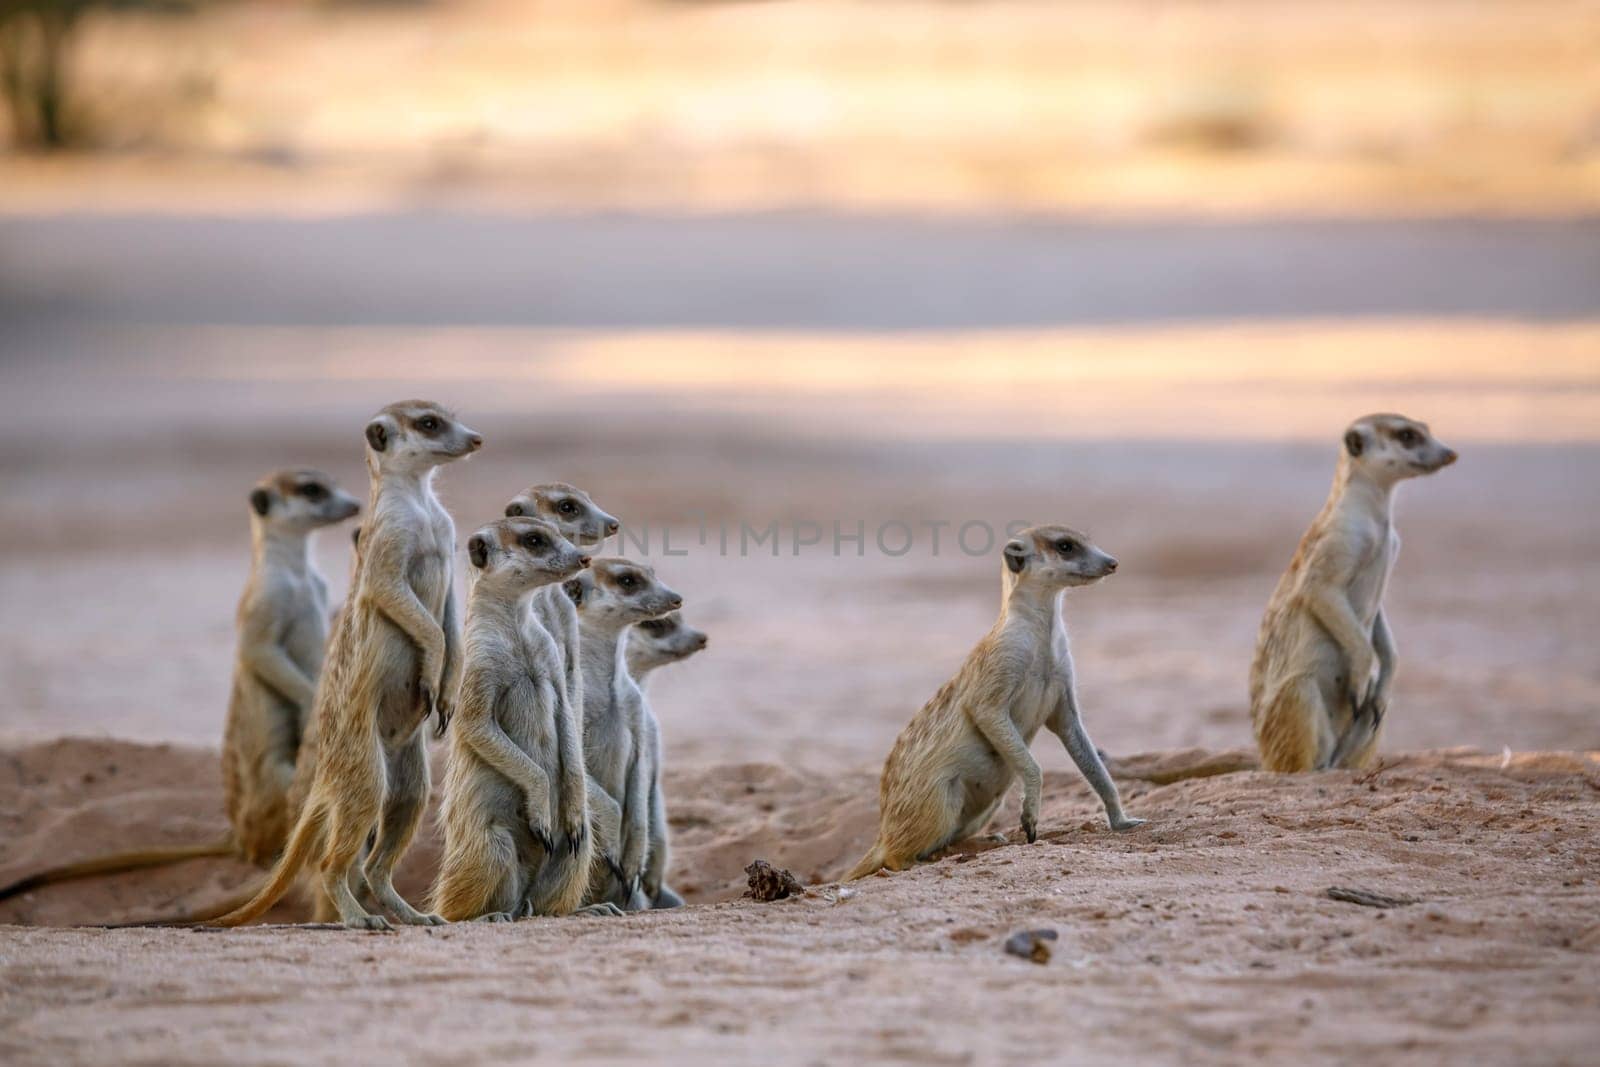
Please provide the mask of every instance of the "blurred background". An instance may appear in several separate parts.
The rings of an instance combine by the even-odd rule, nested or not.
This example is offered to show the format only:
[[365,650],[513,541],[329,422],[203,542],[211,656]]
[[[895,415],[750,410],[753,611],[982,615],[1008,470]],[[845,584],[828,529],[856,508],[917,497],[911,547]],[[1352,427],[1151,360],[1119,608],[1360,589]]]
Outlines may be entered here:
[[[234,603],[248,564],[246,493],[261,473],[313,463],[364,493],[360,426],[382,403],[419,393],[453,406],[489,443],[439,482],[464,536],[528,483],[567,479],[652,539],[651,558],[712,639],[707,653],[660,676],[654,694],[675,758],[868,766],[994,619],[999,563],[951,550],[964,521],[1067,521],[1122,558],[1120,573],[1067,600],[1090,731],[1110,752],[1248,744],[1245,676],[1261,608],[1328,487],[1343,425],[1374,409],[1410,413],[1463,453],[1460,465],[1401,490],[1403,550],[1389,604],[1402,656],[1389,747],[1600,748],[1600,511],[1600,6],[1571,0],[1347,2],[781,0],[341,3],[0,0],[0,76],[7,103],[0,171],[0,741],[85,733],[214,745],[227,699]],[[716,528],[783,526],[781,552],[720,553]],[[343,590],[349,541],[340,530],[318,545],[325,573]],[[886,556],[871,533],[890,519],[913,525],[912,551]],[[821,545],[792,547],[799,522],[824,528]],[[834,552],[832,523],[869,537]]]

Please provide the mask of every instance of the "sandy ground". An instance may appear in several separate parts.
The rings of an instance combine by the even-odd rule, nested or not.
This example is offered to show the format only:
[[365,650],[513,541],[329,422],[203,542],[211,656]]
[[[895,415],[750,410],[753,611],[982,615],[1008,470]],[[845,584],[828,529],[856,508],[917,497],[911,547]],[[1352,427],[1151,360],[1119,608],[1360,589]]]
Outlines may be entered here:
[[1596,10],[1584,0],[1523,0],[1515,4],[1354,0],[1193,0],[945,3],[914,0],[743,4],[645,0],[464,0],[428,5],[239,4],[201,7],[189,18],[121,11],[87,16],[73,60],[68,125],[97,159],[0,157],[0,209],[327,212],[424,205],[536,210],[704,211],[815,208],[856,212],[1180,214],[1184,216],[1554,214],[1593,211],[1600,202],[1600,142],[1594,122]]
[[[748,857],[769,856],[812,878],[838,874],[871,837],[868,775],[805,776],[770,764],[706,766],[669,777],[683,885],[697,903],[681,912],[379,934],[273,928],[233,931],[5,929],[0,936],[0,1047],[9,1062],[473,1062],[499,1060],[822,1063],[827,1062],[1275,1062],[1589,1062],[1597,1034],[1600,970],[1600,755],[1476,756],[1460,751],[1389,758],[1377,773],[1289,778],[1245,772],[1153,788],[1125,778],[1130,808],[1153,822],[1129,835],[1110,835],[1076,776],[1048,775],[1041,842],[964,850],[930,866],[768,905],[735,898],[737,869]],[[40,830],[39,806],[102,802],[124,837],[174,825],[172,808],[217,798],[208,752],[71,742],[7,753],[0,799]],[[42,894],[0,912],[11,921],[67,917],[61,898],[171,903],[177,872],[139,884]],[[1055,929],[1052,959],[1042,966],[1001,952],[1012,931]],[[1329,899],[1330,886],[1362,888],[1418,902],[1380,910]],[[7,834],[5,871],[40,842]],[[189,880],[236,881],[240,873],[188,870]],[[47,831],[59,839],[73,824],[55,818]]]
[[[812,219],[574,225],[569,246],[653,247],[663,232],[715,249],[691,277],[659,250],[612,288],[602,259],[515,284],[549,249],[490,235],[465,216],[381,217],[349,225],[333,243],[292,223],[228,226],[105,219],[3,224],[49,254],[0,253],[0,385],[9,401],[0,444],[0,880],[110,847],[207,839],[222,829],[215,747],[225,704],[249,484],[277,463],[313,463],[358,486],[360,421],[383,401],[421,391],[454,403],[490,444],[439,482],[462,529],[495,515],[515,488],[554,477],[581,484],[634,528],[712,646],[651,684],[666,734],[681,913],[368,936],[325,930],[97,931],[62,927],[198,905],[252,876],[221,861],[38,890],[1,907],[0,1055],[9,1062],[725,1061],[1193,1061],[1588,1062],[1600,1031],[1596,864],[1600,857],[1600,684],[1592,644],[1600,619],[1600,386],[1591,223],[1344,230],[1170,228],[1131,248],[1098,290],[1096,241],[1046,226],[953,231],[882,222],[861,245]],[[1061,519],[1083,527],[1124,563],[1116,578],[1067,598],[1087,722],[1148,828],[1113,837],[1057,744],[1036,746],[1047,777],[1042,843],[992,848],[839,893],[828,886],[870,840],[876,769],[895,734],[993,620],[999,563],[951,544],[962,522]],[[1403,657],[1379,773],[1278,778],[1248,771],[1160,786],[1141,774],[1249,742],[1244,679],[1262,603],[1327,488],[1338,432],[1353,413],[1392,406],[1428,417],[1462,463],[1401,491],[1402,551],[1388,606]],[[769,858],[822,889],[792,904],[739,901],[744,864]],[[381,276],[345,296],[311,260],[327,247]],[[1040,967],[1000,951],[1008,933],[1054,927],[1055,956]],[[1323,292],[1278,283],[1274,272],[1320,249]],[[342,530],[320,540],[317,556],[337,595],[349,567]],[[1419,899],[1385,911],[1328,899],[1330,885]],[[408,858],[401,887],[416,899],[431,877],[427,839]],[[913,526],[913,549],[891,556],[873,534],[892,520]],[[781,550],[739,551],[740,531],[777,522]],[[453,247],[438,288],[404,260]],[[910,328],[924,309],[944,315],[942,333]],[[793,545],[806,521],[821,527],[819,544]],[[833,547],[833,522],[867,540]],[[537,220],[514,235],[561,233]]]

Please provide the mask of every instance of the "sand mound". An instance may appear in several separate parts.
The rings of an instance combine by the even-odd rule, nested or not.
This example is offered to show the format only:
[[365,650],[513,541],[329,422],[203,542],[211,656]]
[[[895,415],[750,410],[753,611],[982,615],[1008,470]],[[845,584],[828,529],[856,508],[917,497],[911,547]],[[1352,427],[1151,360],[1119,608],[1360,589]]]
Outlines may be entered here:
[[[678,840],[673,879],[695,907],[616,919],[569,919],[375,934],[268,926],[240,931],[7,929],[0,933],[0,1057],[9,1062],[102,1062],[109,1047],[124,1061],[275,1063],[287,1048],[311,1062],[568,1060],[749,1061],[1093,1062],[1135,1054],[1146,1063],[1310,1060],[1577,1062],[1591,1058],[1600,1023],[1600,753],[1493,754],[1461,750],[1396,756],[1366,775],[1273,776],[1248,769],[1158,785],[1123,775],[1129,810],[1152,821],[1128,835],[1107,832],[1089,790],[1071,774],[1047,773],[1041,841],[1035,845],[976,843],[934,863],[769,905],[738,899],[748,861],[765,857],[814,883],[838,875],[869,843],[875,808],[873,776],[865,770],[826,778],[754,763],[679,769],[667,782]],[[200,749],[65,740],[2,755],[0,879],[116,845],[201,839],[222,829],[214,754]],[[196,900],[253,876],[240,864],[209,862],[37,890],[0,907],[4,922],[52,924],[127,917]],[[1126,758],[1122,770],[1164,777],[1179,763],[1213,770],[1243,754],[1195,752]],[[1005,954],[1004,941],[1016,930],[1056,930],[1044,965]],[[433,851],[427,841],[408,858],[404,889],[418,897]],[[1327,895],[1336,886],[1416,903],[1372,908]]]

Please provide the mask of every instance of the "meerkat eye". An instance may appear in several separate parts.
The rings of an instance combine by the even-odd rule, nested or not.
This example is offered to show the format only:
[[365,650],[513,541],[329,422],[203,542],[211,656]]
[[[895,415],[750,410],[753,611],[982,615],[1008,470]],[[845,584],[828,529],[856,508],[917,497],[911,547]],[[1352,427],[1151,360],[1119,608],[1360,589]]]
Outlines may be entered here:
[[1055,546],[1058,553],[1062,555],[1069,555],[1073,553],[1077,550],[1078,546],[1075,541],[1068,539],[1062,539],[1057,542]]
[[659,635],[665,631],[664,623],[660,620],[649,620],[640,623],[640,627],[652,635]]
[[524,515],[525,511],[523,507],[520,503],[514,502],[505,507],[505,517],[519,517]]
[[545,537],[541,534],[537,533],[530,533],[523,536],[521,542],[524,548],[535,552],[543,550],[547,544]]
[[568,499],[560,502],[557,509],[563,514],[570,515],[576,512],[577,508],[575,503],[572,500]]
[[323,500],[329,495],[327,489],[318,483],[309,483],[299,487],[299,492],[307,501],[316,502]]
[[440,420],[436,417],[432,415],[427,415],[418,420],[416,424],[419,429],[426,433],[432,434],[438,431],[440,427]]
[[637,583],[635,577],[631,574],[624,574],[618,578],[618,585],[625,590],[630,590],[634,588]]
[[1401,430],[1396,436],[1397,441],[1404,447],[1412,447],[1418,443],[1420,439],[1420,435],[1414,430],[1407,428]]

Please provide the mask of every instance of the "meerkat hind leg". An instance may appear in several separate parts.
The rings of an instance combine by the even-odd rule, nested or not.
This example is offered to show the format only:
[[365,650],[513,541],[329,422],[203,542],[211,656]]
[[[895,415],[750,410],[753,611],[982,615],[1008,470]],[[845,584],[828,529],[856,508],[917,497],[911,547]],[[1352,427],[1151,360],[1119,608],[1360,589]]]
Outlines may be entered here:
[[1322,691],[1315,678],[1303,676],[1285,683],[1273,699],[1257,732],[1263,770],[1292,773],[1326,769],[1337,742],[1331,716]]
[[364,871],[368,885],[381,905],[402,922],[412,925],[445,925],[445,920],[437,914],[420,912],[409,904],[393,887],[392,874],[394,866],[405,852],[426,809],[428,790],[426,756],[421,730],[415,738],[390,756],[388,763],[388,784],[376,842],[365,864]]
[[366,836],[363,828],[350,825],[356,821],[336,816],[328,835],[321,882],[322,892],[337,910],[339,921],[349,928],[385,931],[393,928],[383,916],[370,913],[363,909],[352,892],[349,885],[351,871],[357,860]]

